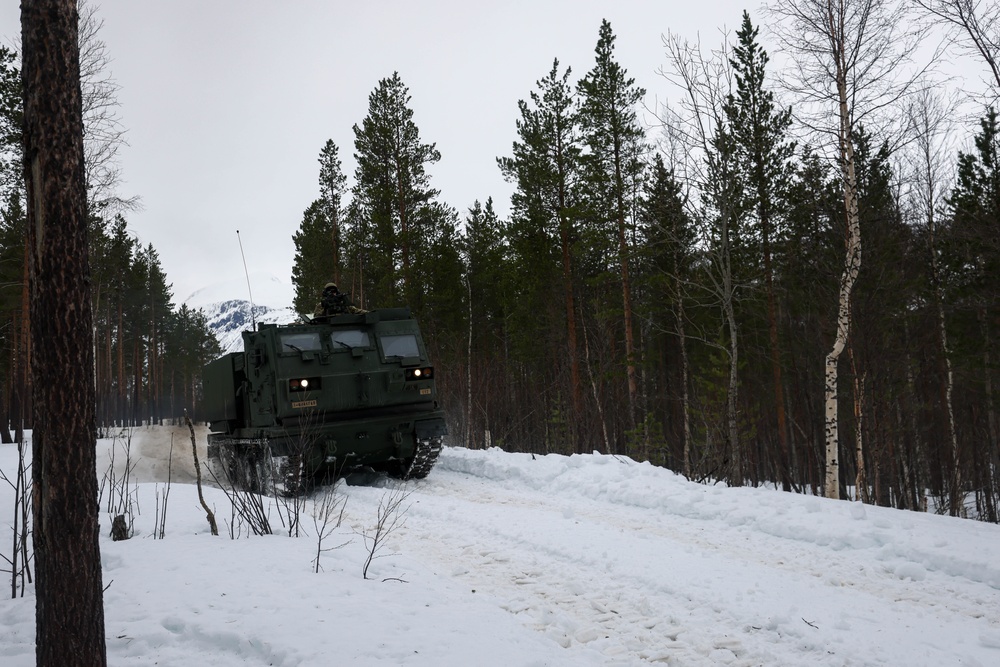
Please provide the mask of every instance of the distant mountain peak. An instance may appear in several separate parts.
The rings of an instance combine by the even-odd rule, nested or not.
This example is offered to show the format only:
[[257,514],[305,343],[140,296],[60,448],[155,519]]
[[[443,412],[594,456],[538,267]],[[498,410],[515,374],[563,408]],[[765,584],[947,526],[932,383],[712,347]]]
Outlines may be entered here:
[[282,281],[272,274],[265,272],[254,272],[249,275],[250,289],[249,292],[246,277],[237,277],[200,288],[182,301],[191,308],[202,308],[227,301],[236,300],[250,301],[251,291],[254,306],[266,306],[274,309],[289,308],[294,298],[294,287]]
[[209,328],[215,335],[224,353],[242,351],[242,332],[253,329],[254,324],[258,325],[266,323],[288,324],[296,321],[300,317],[291,307],[294,294],[293,288],[270,274],[259,272],[250,274],[251,287],[253,291],[253,304],[252,308],[247,291],[246,279],[240,280],[235,279],[214,284],[195,291],[183,302],[191,308],[201,310],[205,314]]

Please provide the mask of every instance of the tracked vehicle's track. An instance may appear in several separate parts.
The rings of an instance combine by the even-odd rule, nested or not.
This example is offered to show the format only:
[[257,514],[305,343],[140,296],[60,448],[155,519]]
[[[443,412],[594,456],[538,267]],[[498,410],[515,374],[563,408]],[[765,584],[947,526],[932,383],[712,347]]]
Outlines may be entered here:
[[442,448],[442,438],[426,439],[418,440],[416,446],[416,452],[408,470],[403,474],[403,479],[421,479],[426,478],[436,461]]
[[[314,481],[303,467],[301,455],[283,456],[273,456],[266,441],[223,437],[214,439],[209,448],[208,464],[217,482],[243,491],[275,495],[301,495],[308,492]],[[436,462],[442,448],[442,437],[417,440],[414,455],[408,466],[401,470],[399,465],[389,474],[404,480],[426,478]]]

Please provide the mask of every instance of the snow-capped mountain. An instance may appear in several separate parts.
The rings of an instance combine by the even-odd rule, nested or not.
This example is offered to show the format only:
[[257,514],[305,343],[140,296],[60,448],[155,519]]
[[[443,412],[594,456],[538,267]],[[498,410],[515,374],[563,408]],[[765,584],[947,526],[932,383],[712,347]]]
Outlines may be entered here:
[[[215,333],[224,354],[242,350],[242,332],[262,323],[288,324],[297,320],[299,316],[291,307],[294,294],[292,286],[286,284],[271,274],[257,273],[249,275],[252,293],[248,291],[246,280],[231,280],[217,283],[197,290],[183,301],[189,308],[203,310],[208,320],[209,328]],[[249,297],[253,294],[253,306]]]

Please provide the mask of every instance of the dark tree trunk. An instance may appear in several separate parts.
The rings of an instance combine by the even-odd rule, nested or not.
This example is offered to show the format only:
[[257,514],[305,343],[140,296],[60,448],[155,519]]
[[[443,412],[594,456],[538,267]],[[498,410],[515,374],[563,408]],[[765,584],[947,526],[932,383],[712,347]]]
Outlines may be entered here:
[[106,659],[97,497],[92,327],[88,259],[85,186],[76,0],[22,0],[22,26],[24,109],[24,165],[28,199],[28,241],[30,264],[32,367],[35,407],[33,439],[33,536],[36,570],[36,658],[38,667],[79,665],[90,667],[106,665]]

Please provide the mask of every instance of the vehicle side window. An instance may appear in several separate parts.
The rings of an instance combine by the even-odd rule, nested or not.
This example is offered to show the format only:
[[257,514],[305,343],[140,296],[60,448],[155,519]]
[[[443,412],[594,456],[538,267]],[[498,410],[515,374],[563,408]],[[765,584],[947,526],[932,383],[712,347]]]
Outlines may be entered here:
[[367,331],[356,329],[335,330],[330,336],[335,348],[344,348],[367,347],[371,344]]
[[319,332],[314,333],[304,333],[286,334],[281,336],[281,350],[283,353],[294,352],[317,351],[322,349]]
[[380,336],[384,357],[419,357],[420,353],[417,341],[416,336],[412,334],[405,334],[401,335],[384,335]]

